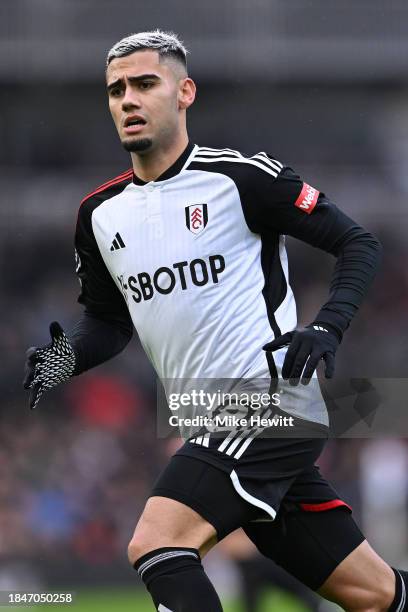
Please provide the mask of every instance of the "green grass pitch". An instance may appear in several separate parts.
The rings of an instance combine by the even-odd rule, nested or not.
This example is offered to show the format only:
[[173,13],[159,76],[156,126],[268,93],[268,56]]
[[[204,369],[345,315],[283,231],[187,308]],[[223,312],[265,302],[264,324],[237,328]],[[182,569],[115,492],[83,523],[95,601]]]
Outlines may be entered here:
[[[136,589],[102,589],[97,589],[78,591],[75,595],[74,603],[63,605],[42,605],[7,608],[11,610],[25,612],[31,610],[39,612],[154,612],[154,608],[148,596]],[[277,591],[267,591],[260,595],[259,606],[259,612],[307,612],[308,608],[298,602],[295,598]],[[223,599],[224,612],[245,612],[243,605],[238,601],[230,601]],[[66,588],[60,592],[67,592]],[[0,607],[6,610],[4,606]]]

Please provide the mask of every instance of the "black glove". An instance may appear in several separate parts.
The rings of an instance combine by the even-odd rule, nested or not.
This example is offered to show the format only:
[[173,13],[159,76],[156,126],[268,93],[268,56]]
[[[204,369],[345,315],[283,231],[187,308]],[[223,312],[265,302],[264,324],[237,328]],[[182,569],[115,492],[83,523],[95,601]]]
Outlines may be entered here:
[[325,378],[332,378],[334,373],[335,359],[335,353],[338,347],[340,340],[335,331],[330,331],[329,327],[320,323],[315,323],[301,330],[296,330],[286,333],[267,344],[262,348],[266,351],[274,351],[285,346],[289,346],[286,353],[282,369],[282,379],[290,379],[290,384],[294,386],[298,384],[301,376],[301,381],[304,386],[308,384],[321,359],[325,361]]
[[31,389],[29,405],[31,409],[35,408],[45,390],[49,389],[69,379],[74,373],[76,360],[74,351],[68,339],[58,322],[54,322],[50,324],[51,343],[44,347],[40,348],[32,347],[28,349],[26,354],[25,375],[23,385],[25,389]]

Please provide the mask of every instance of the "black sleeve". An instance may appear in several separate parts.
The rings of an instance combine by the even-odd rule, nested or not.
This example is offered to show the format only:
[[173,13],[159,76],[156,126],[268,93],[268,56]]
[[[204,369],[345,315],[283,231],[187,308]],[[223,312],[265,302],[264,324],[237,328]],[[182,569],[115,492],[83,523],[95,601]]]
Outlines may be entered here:
[[76,365],[74,374],[77,375],[110,359],[122,351],[128,344],[132,336],[132,327],[126,329],[120,326],[93,315],[85,311],[82,317],[67,335],[75,352],[76,361]]
[[111,358],[123,350],[132,337],[133,326],[125,300],[112,278],[104,263],[94,236],[91,221],[91,216],[94,206],[92,201],[82,205],[79,211],[75,239],[76,270],[81,286],[81,290],[78,301],[85,306],[85,311],[81,319],[68,335],[76,353],[77,365],[75,373],[78,374],[99,364]]
[[341,211],[322,193],[305,183],[301,179],[291,168],[285,167],[275,179],[265,172],[258,172],[258,180],[252,183],[253,197],[247,200],[250,204],[245,206],[244,213],[251,230],[267,237],[268,233],[273,232],[292,236],[336,256],[337,260],[331,281],[329,298],[317,315],[315,321],[325,323],[333,327],[341,338],[365,296],[378,268],[381,254],[381,245],[375,237]]

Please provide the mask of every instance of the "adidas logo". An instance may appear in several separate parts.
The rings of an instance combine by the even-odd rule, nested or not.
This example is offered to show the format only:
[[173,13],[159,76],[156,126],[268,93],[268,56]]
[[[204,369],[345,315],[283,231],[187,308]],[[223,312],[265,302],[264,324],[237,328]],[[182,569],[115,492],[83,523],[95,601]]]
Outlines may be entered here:
[[110,251],[113,251],[121,249],[126,247],[126,246],[122,238],[119,233],[116,233],[116,234],[111,246]]
[[321,326],[317,325],[313,325],[313,329],[315,329],[317,331],[323,331],[327,333],[328,333],[328,330]]

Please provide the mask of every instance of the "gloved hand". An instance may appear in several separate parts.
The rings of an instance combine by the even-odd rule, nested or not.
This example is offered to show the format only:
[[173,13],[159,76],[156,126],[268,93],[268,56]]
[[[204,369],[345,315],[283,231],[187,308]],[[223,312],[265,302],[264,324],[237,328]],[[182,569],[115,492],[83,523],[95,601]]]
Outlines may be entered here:
[[325,361],[325,378],[332,378],[334,373],[335,359],[335,354],[339,344],[340,340],[338,336],[334,330],[330,331],[329,327],[318,323],[314,323],[301,330],[296,330],[286,333],[267,344],[262,348],[266,351],[274,351],[285,346],[289,346],[286,353],[282,369],[282,379],[289,379],[291,385],[296,386],[299,382],[300,376],[303,385],[307,385],[310,381],[312,375],[321,359]]
[[50,324],[51,343],[42,348],[32,347],[27,350],[25,368],[25,377],[23,383],[24,389],[31,389],[29,404],[31,409],[35,408],[45,390],[49,389],[69,379],[74,373],[76,360],[74,351],[68,339],[58,322],[54,322]]

